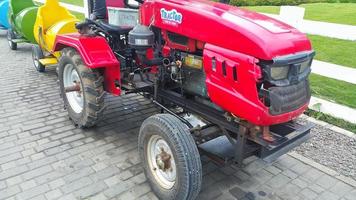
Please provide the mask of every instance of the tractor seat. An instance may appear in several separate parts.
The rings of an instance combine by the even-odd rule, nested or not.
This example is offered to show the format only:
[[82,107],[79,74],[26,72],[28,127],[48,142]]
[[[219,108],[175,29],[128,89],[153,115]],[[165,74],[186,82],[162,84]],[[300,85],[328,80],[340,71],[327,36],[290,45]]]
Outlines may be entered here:
[[117,26],[109,24],[103,21],[99,21],[99,23],[105,31],[109,32],[107,33],[122,35],[127,35],[133,28],[134,27],[130,27],[124,26],[126,27]]

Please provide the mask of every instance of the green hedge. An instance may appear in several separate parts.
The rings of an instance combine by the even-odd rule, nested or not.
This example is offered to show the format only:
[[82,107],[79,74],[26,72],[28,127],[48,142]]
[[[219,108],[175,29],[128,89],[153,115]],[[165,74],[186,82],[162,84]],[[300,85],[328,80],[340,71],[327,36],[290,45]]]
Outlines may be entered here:
[[267,6],[265,5],[271,6],[290,5],[296,5],[308,3],[356,3],[356,0],[230,0],[230,4],[237,6],[260,6],[262,5]]

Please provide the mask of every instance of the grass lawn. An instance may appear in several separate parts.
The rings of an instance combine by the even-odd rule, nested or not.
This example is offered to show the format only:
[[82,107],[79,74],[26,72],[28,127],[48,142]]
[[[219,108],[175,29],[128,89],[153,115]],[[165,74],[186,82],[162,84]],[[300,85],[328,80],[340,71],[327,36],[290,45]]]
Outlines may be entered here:
[[312,43],[314,50],[315,48],[316,54],[316,59],[319,60],[332,63],[349,67],[356,68],[356,58],[355,54],[356,50],[356,41],[352,41],[336,39],[327,37],[312,35],[308,35],[308,36]]
[[78,19],[82,20],[86,19],[85,18],[84,14],[75,12],[70,12],[78,18]]
[[355,133],[356,133],[356,124],[351,123],[342,119],[336,118],[326,114],[312,110],[308,109],[305,113],[307,115],[316,119],[327,122],[328,123]]
[[315,96],[319,97],[323,99],[332,101],[341,104],[345,105],[352,108],[356,108],[356,85],[354,84],[349,83],[329,78],[314,74],[311,74],[310,78],[310,82],[312,91],[312,95]]
[[300,6],[307,8],[306,9],[306,14],[305,18],[320,21],[343,24],[356,25],[356,3],[317,3],[315,4],[304,4]]
[[[356,25],[356,3],[315,3],[311,4],[303,4],[299,6],[306,8],[305,19],[335,23],[343,24]],[[280,6],[253,6],[251,7],[245,7],[248,9],[253,10],[258,12],[262,12],[274,14],[279,14]]]
[[278,6],[252,6],[248,7],[242,7],[242,8],[258,12],[260,12],[272,14],[279,14],[280,12],[280,7]]
[[60,0],[60,2],[67,3],[79,6],[83,6],[83,0]]

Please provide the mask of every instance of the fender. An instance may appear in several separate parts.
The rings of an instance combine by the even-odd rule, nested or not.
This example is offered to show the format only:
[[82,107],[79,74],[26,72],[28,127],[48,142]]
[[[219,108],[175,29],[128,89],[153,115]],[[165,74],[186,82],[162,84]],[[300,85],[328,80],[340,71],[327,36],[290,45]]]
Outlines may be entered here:
[[104,69],[105,90],[110,93],[116,95],[120,95],[121,91],[118,85],[120,82],[120,63],[119,63],[107,42],[103,37],[89,37],[81,35],[78,33],[71,34],[66,34],[57,36],[55,41],[52,53],[60,51],[64,48],[69,47],[75,48],[80,55],[83,61],[86,66],[93,69],[102,68]]

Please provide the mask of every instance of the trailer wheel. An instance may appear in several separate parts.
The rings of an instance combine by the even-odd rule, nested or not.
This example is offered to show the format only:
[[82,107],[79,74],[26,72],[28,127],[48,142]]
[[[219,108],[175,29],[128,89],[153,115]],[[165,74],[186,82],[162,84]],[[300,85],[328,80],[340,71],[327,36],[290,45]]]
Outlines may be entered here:
[[74,124],[81,128],[94,126],[99,121],[104,109],[104,99],[103,78],[99,72],[89,68],[84,65],[80,55],[73,48],[66,48],[62,50],[62,55],[59,62],[59,80],[62,98],[63,98],[65,107],[69,114],[70,119],[74,122]]
[[40,45],[33,45],[32,48],[32,55],[33,63],[35,67],[38,72],[45,72],[45,67],[42,63],[41,64],[39,60],[44,58],[44,55],[42,49],[38,46]]
[[11,50],[17,50],[17,43],[13,42],[13,39],[16,39],[16,36],[12,29],[9,29],[7,32],[7,38],[9,46]]
[[187,126],[174,116],[167,114],[159,114],[146,119],[143,123],[140,130],[138,143],[140,156],[143,163],[145,174],[153,190],[159,199],[174,200],[191,200],[196,198],[200,192],[202,180],[202,167],[199,152]]

